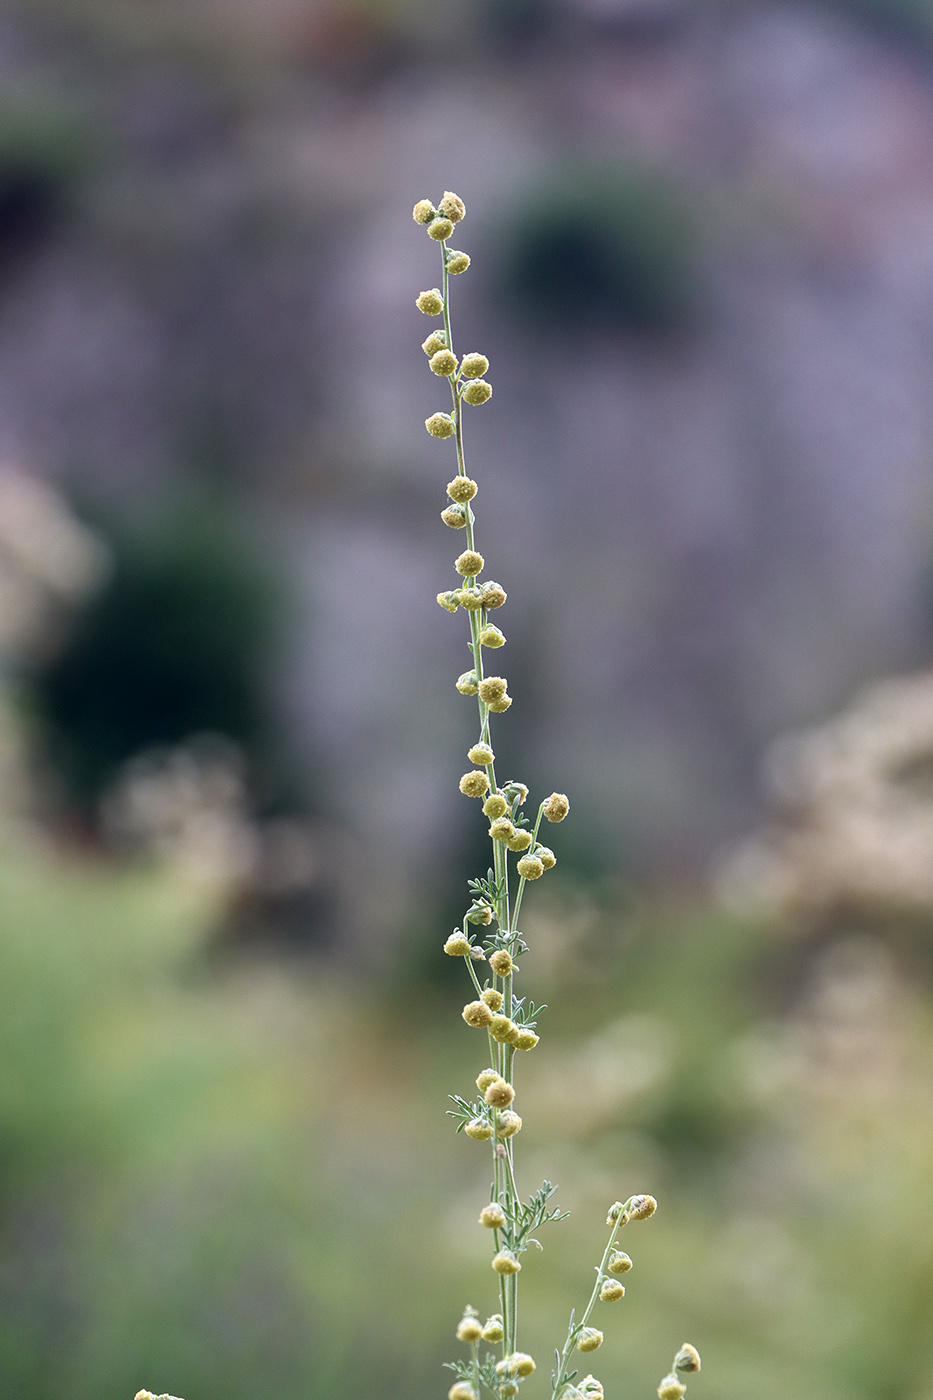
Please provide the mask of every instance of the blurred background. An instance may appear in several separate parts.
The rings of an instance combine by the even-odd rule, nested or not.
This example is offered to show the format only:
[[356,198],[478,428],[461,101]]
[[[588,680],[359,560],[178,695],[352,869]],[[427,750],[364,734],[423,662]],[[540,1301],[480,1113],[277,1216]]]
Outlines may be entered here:
[[608,1204],[637,1190],[659,1196],[659,1216],[626,1232],[636,1267],[594,1367],[610,1397],[650,1395],[685,1337],[704,1353],[693,1400],[933,1400],[933,63],[933,9],[922,0],[121,0],[0,0],[0,1394],[19,1400],[120,1400],[144,1386],[199,1400],[322,1400],[351,1389],[373,1399],[441,1396],[462,1304],[494,1307],[486,1236],[474,1222],[488,1187],[486,1150],[452,1135],[445,1096],[467,1092],[485,1058],[459,1016],[463,971],[439,951],[487,858],[477,811],[456,792],[476,712],[452,687],[467,661],[462,627],[436,606],[457,542],[437,519],[455,458],[421,426],[445,401],[418,348],[429,327],[413,298],[438,280],[438,253],[409,216],[414,200],[456,189],[469,211],[454,240],[475,261],[454,285],[457,346],[487,353],[496,397],[468,420],[468,466],[481,481],[478,542],[510,598],[502,615],[513,709],[495,731],[501,773],[571,795],[573,817],[553,835],[560,865],[526,901],[527,990],[552,1006],[519,1085],[524,1190],[549,1177],[572,1214],[524,1269],[524,1323],[543,1395],[549,1354],[589,1289]]

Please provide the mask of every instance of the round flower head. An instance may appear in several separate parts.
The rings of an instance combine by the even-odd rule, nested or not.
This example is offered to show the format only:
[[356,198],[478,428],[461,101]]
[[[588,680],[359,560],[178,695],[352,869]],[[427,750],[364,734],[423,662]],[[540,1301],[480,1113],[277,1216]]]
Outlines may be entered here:
[[608,1271],[615,1275],[621,1275],[629,1271],[633,1266],[631,1258],[623,1251],[614,1251],[611,1255],[607,1265]]
[[533,1049],[539,1042],[539,1036],[533,1031],[527,1028],[520,1028],[518,1034],[512,1042],[516,1049],[526,1051]]
[[595,1351],[603,1343],[603,1333],[597,1329],[586,1327],[581,1332],[578,1337],[576,1345],[578,1350],[582,1352],[588,1352]]
[[479,1216],[479,1223],[487,1228],[494,1229],[502,1228],[506,1223],[506,1216],[501,1206],[497,1203],[491,1203],[482,1209]]
[[620,1299],[625,1295],[625,1287],[615,1279],[606,1279],[600,1288],[599,1297],[601,1301],[612,1301]]
[[498,648],[505,644],[506,640],[505,636],[499,628],[493,625],[489,624],[482,629],[479,640],[482,646],[493,649]]
[[483,991],[480,999],[484,1001],[490,1008],[494,1012],[499,1012],[502,1007],[504,999],[502,993],[492,988]]
[[444,241],[451,236],[453,229],[453,222],[447,218],[441,217],[436,217],[427,227],[428,236],[436,241]]
[[501,699],[507,692],[507,682],[505,678],[499,677],[486,677],[479,684],[479,690],[480,698],[487,703]]
[[684,1343],[674,1358],[674,1370],[678,1372],[691,1373],[699,1372],[701,1368],[701,1359],[697,1350],[692,1344]]
[[445,439],[452,436],[455,431],[455,424],[450,414],[439,412],[432,415],[425,420],[425,426],[428,433],[436,438]]
[[484,585],[483,592],[483,606],[488,609],[496,608],[501,606],[505,603],[507,596],[506,591],[496,582],[489,581]]
[[495,840],[507,841],[514,831],[514,827],[509,819],[505,817],[501,817],[494,820],[491,824],[489,831],[490,837]]
[[515,1352],[508,1359],[508,1370],[511,1375],[525,1378],[531,1375],[536,1369],[534,1359],[526,1353]]
[[480,590],[472,589],[462,589],[459,595],[460,604],[466,611],[479,611],[483,608],[482,594]]
[[455,373],[457,368],[457,362],[456,357],[451,350],[444,348],[434,352],[429,361],[429,368],[437,375],[443,377],[449,377]]
[[426,355],[430,358],[439,351],[445,349],[447,344],[446,333],[442,330],[436,330],[431,332],[422,345],[422,349]]
[[509,1275],[519,1272],[522,1266],[512,1251],[508,1250],[502,1250],[493,1257],[492,1267],[498,1274]]
[[477,1087],[482,1093],[492,1083],[501,1077],[497,1071],[491,1068],[486,1068],[477,1076],[476,1083]]
[[512,698],[506,694],[497,700],[489,702],[488,709],[494,713],[504,713],[512,706]]
[[480,769],[474,769],[462,776],[459,783],[459,789],[461,793],[473,798],[482,798],[486,793],[489,786],[487,774]]
[[531,844],[533,839],[531,833],[526,829],[520,828],[515,831],[514,835],[507,843],[509,849],[515,852],[526,850]]
[[617,1200],[610,1208],[606,1220],[607,1226],[621,1222],[623,1225],[627,1223],[629,1218],[625,1204]]
[[470,405],[477,406],[484,404],[492,397],[492,386],[486,381],[482,379],[476,379],[468,383],[464,389],[462,395],[463,401]]
[[450,956],[469,956],[471,946],[469,941],[462,931],[456,929],[446,941],[444,945],[444,952]]
[[543,813],[549,822],[556,823],[561,821],[568,815],[570,807],[569,801],[566,795],[554,792],[548,797],[543,805]]
[[660,1400],[680,1400],[685,1393],[686,1387],[678,1378],[675,1373],[670,1373],[662,1379],[657,1392]]
[[514,1136],[521,1131],[522,1125],[522,1120],[520,1116],[511,1110],[505,1110],[500,1114],[499,1125],[499,1136],[503,1138],[508,1138]]
[[481,904],[470,909],[466,917],[470,922],[487,925],[492,922],[493,914],[493,908],[488,904]]
[[474,577],[482,571],[485,562],[482,555],[474,550],[465,550],[455,561],[454,566],[457,572],[465,577]]
[[517,862],[517,870],[520,876],[527,880],[533,880],[539,878],[544,872],[544,867],[540,859],[533,855],[527,855]]
[[495,951],[490,955],[488,960],[490,966],[497,976],[504,977],[509,975],[513,972],[515,965],[508,951],[504,949],[500,949]]
[[413,218],[416,223],[421,224],[425,224],[431,221],[435,217],[436,211],[431,201],[426,199],[421,199],[415,204],[413,210]]
[[461,367],[461,372],[464,378],[475,379],[485,374],[489,367],[489,361],[483,354],[472,352],[464,356]]
[[513,1086],[503,1079],[498,1079],[489,1085],[484,1094],[485,1101],[489,1106],[502,1109],[509,1107],[514,1100],[515,1094]]
[[480,1339],[482,1332],[482,1326],[477,1317],[470,1315],[463,1317],[456,1330],[456,1336],[458,1340],[471,1343]]
[[650,1218],[657,1211],[657,1201],[650,1195],[638,1195],[631,1198],[627,1205],[627,1213],[630,1219],[639,1220]]
[[476,671],[470,671],[462,674],[458,679],[456,683],[456,687],[461,694],[468,695],[476,695],[478,691],[478,685]]
[[462,251],[450,249],[448,254],[447,265],[448,274],[457,275],[466,271],[470,265],[471,257]]
[[476,1393],[472,1385],[465,1381],[461,1380],[452,1385],[448,1392],[448,1400],[476,1400]]
[[552,850],[547,847],[539,845],[535,847],[534,854],[541,862],[544,870],[552,869],[557,863],[556,858]]
[[472,499],[477,494],[477,483],[467,476],[457,475],[447,486],[446,490],[449,497],[455,502],[464,503]]
[[421,292],[416,299],[416,306],[424,315],[439,315],[443,310],[443,301],[439,289],[433,288]]
[[465,527],[467,522],[465,508],[458,505],[450,505],[440,512],[440,517],[445,524],[451,528],[459,529]]
[[488,1028],[494,1040],[500,1043],[509,1043],[514,1027],[512,1020],[505,1014],[494,1014]]
[[456,591],[445,591],[437,594],[437,601],[440,606],[446,610],[452,613],[456,612],[459,605],[459,593]]
[[494,753],[491,747],[487,743],[479,742],[468,751],[467,756],[471,762],[484,766],[487,766],[494,761]]
[[502,1340],[504,1336],[504,1330],[502,1316],[497,1314],[490,1317],[487,1321],[483,1329],[482,1335],[483,1339],[489,1342],[497,1342]]
[[520,1387],[517,1381],[510,1379],[504,1379],[498,1385],[498,1394],[506,1400],[510,1400],[519,1394]]
[[493,820],[503,817],[508,810],[508,804],[505,798],[498,792],[489,796],[483,805],[483,814]]
[[490,1026],[493,1020],[493,1014],[488,1006],[483,1002],[478,1000],[468,1003],[462,1010],[462,1017],[467,1024],[474,1028],[485,1028]]
[[604,1394],[603,1384],[590,1374],[586,1376],[580,1384],[580,1390],[582,1395],[588,1400],[603,1400]]
[[485,1141],[491,1138],[493,1134],[493,1128],[485,1119],[477,1118],[469,1121],[464,1128],[466,1135],[475,1140]]
[[445,191],[439,206],[439,213],[454,223],[458,222],[464,218],[466,212],[464,202],[453,191]]

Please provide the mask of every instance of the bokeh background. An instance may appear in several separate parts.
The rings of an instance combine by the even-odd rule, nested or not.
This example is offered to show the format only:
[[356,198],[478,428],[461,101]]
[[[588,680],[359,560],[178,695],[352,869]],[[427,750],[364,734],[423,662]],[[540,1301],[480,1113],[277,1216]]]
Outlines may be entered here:
[[122,1400],[143,1385],[196,1400],[441,1397],[461,1306],[494,1307],[485,1233],[473,1222],[487,1189],[486,1151],[452,1135],[445,1096],[467,1090],[484,1057],[459,1017],[462,971],[439,951],[486,859],[476,808],[456,792],[476,712],[452,687],[466,660],[462,626],[436,606],[457,542],[438,521],[454,453],[420,426],[445,401],[418,348],[429,326],[413,298],[438,280],[438,251],[410,219],[413,201],[457,189],[469,207],[455,240],[474,260],[454,286],[457,347],[487,353],[496,396],[468,419],[468,466],[480,480],[480,547],[510,596],[502,615],[513,709],[496,730],[500,771],[572,798],[572,818],[554,833],[559,865],[526,900],[527,989],[551,1007],[519,1088],[523,1187],[551,1178],[572,1214],[524,1269],[523,1322],[543,1395],[550,1352],[589,1289],[609,1203],[640,1189],[660,1198],[658,1217],[627,1232],[636,1267],[594,1366],[610,1397],[649,1396],[685,1337],[705,1356],[693,1400],[933,1400],[933,197],[933,8],[911,0],[1,0],[0,52],[0,1393],[14,1400]]

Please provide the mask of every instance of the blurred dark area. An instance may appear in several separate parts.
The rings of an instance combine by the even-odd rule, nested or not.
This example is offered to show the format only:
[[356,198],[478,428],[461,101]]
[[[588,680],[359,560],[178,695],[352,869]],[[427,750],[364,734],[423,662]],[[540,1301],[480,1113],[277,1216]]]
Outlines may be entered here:
[[439,520],[455,452],[421,427],[446,401],[425,366],[416,294],[439,281],[438,250],[409,217],[413,202],[456,189],[468,208],[454,240],[473,260],[451,289],[456,348],[487,354],[495,396],[465,422],[480,549],[509,596],[500,615],[512,708],[496,728],[497,771],[573,803],[552,841],[559,863],[522,907],[528,991],[547,1005],[540,1046],[521,1063],[523,1190],[547,1173],[573,1214],[522,1273],[528,1348],[543,1362],[588,1288],[609,1202],[648,1189],[662,1207],[628,1244],[637,1266],[596,1361],[607,1395],[649,1394],[685,1335],[705,1357],[690,1398],[927,1400],[933,1292],[929,1180],[933,1164],[933,671],[933,9],[923,0],[465,0],[0,0],[0,1394],[22,1400],[128,1398],[143,1386],[197,1400],[314,1400],[351,1385],[373,1396],[438,1396],[464,1301],[493,1310],[486,1251],[473,1222],[487,1189],[485,1155],[446,1126],[447,1094],[468,1092],[484,1054],[461,1019],[463,968],[440,951],[489,855],[476,807],[457,792],[476,711],[453,687],[466,662],[464,626],[435,605],[461,545]]

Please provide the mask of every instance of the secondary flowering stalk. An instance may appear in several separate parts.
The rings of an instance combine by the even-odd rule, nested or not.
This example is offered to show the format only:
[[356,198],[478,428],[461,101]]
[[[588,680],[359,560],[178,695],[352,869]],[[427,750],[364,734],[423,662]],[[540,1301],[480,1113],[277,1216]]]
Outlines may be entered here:
[[[555,853],[538,840],[541,822],[560,823],[570,812],[567,796],[554,792],[539,804],[533,823],[522,812],[529,790],[521,781],[498,782],[491,733],[493,716],[507,712],[512,703],[505,676],[485,674],[484,650],[499,650],[507,639],[488,614],[506,603],[506,591],[495,581],[480,582],[486,562],[476,546],[474,503],[479,487],[465,470],[463,406],[481,406],[492,397],[487,356],[474,351],[458,360],[454,345],[450,307],[450,278],[467,270],[471,259],[447,243],[466,212],[462,199],[448,190],[436,207],[426,198],[414,205],[413,218],[441,248],[441,286],[420,292],[415,304],[424,315],[442,317],[442,329],[431,331],[422,346],[432,373],[449,381],[451,412],[437,411],[424,421],[431,437],[454,440],[457,473],[447,485],[448,502],[440,515],[446,527],[464,530],[465,547],[453,563],[461,584],[438,593],[438,604],[452,614],[462,609],[468,616],[473,669],[458,677],[456,690],[478,700],[478,737],[466,753],[474,767],[460,778],[460,793],[483,802],[482,812],[489,820],[492,862],[486,876],[469,881],[471,901],[463,920],[443,944],[446,954],[464,959],[475,995],[462,1009],[466,1026],[485,1032],[490,1063],[476,1078],[477,1098],[452,1095],[452,1114],[467,1137],[490,1144],[493,1162],[490,1199],[480,1212],[479,1223],[491,1231],[492,1268],[498,1277],[499,1309],[482,1324],[473,1307],[467,1307],[457,1328],[457,1338],[470,1346],[470,1357],[447,1364],[457,1377],[448,1400],[478,1400],[484,1387],[497,1399],[517,1396],[521,1383],[536,1370],[534,1358],[518,1350],[518,1292],[522,1258],[543,1225],[566,1217],[551,1201],[556,1188],[548,1181],[524,1203],[516,1185],[515,1141],[523,1122],[514,1108],[516,1053],[532,1050],[540,1041],[535,1029],[542,1008],[517,993],[518,959],[528,950],[517,924],[527,884],[555,866]],[[618,1232],[628,1221],[648,1218],[657,1207],[652,1197],[634,1196],[611,1207],[608,1223],[612,1228],[590,1299],[578,1324],[572,1317],[553,1377],[552,1400],[603,1400],[603,1386],[590,1375],[576,1387],[577,1372],[569,1369],[572,1353],[597,1350],[604,1334],[587,1324],[597,1303],[619,1300],[626,1292],[616,1276],[631,1267],[630,1256],[614,1249]],[[699,1370],[699,1355],[687,1343],[675,1361],[675,1370]],[[674,1373],[662,1382],[659,1400],[680,1400],[684,1389]],[[475,964],[486,962],[489,972],[480,980]],[[471,926],[488,930],[482,938],[470,932]],[[480,1342],[499,1348],[481,1353]],[[509,853],[517,856],[511,871]]]

